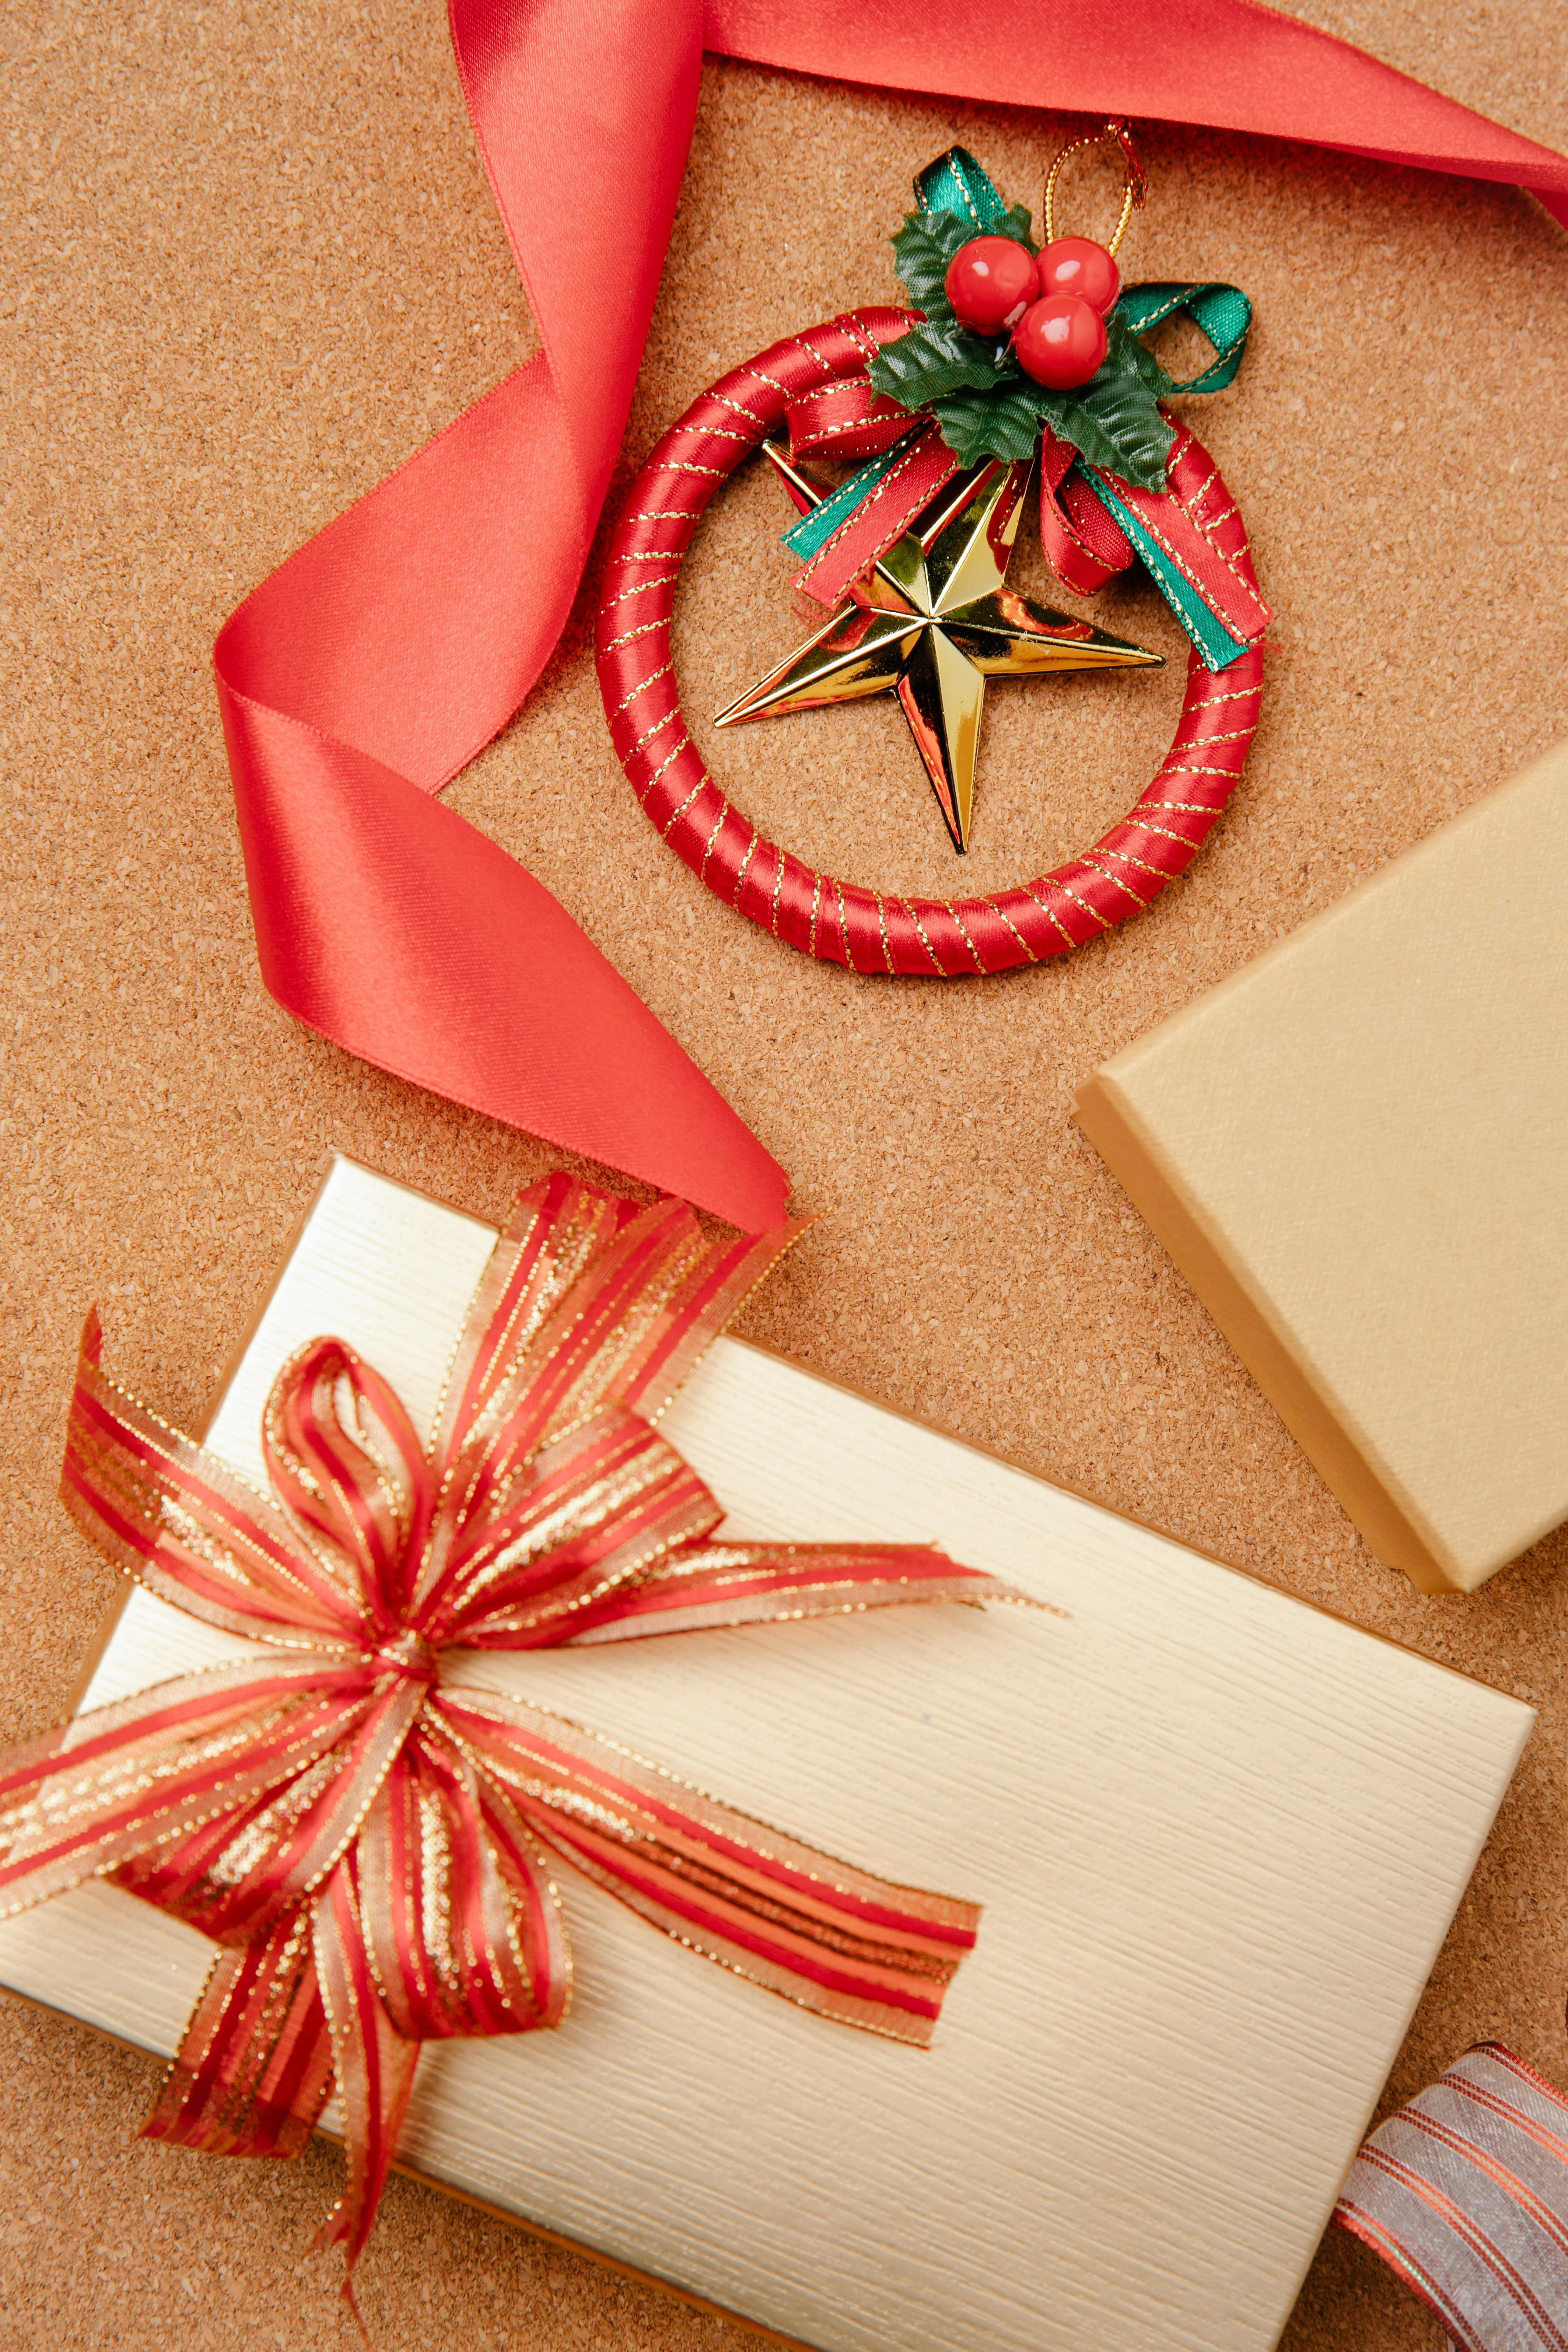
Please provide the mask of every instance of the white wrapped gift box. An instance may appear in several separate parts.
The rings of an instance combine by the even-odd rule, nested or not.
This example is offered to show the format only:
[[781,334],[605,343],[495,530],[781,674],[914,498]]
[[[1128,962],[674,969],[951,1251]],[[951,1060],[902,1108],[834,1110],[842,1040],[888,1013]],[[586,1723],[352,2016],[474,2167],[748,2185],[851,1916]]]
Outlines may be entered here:
[[[464,1664],[469,1678],[526,1694],[637,1749],[741,1807],[881,1874],[984,1902],[980,1939],[948,1995],[933,2049],[922,2053],[829,2023],[703,1961],[570,1872],[562,1880],[577,1972],[573,2011],[558,2032],[426,2046],[400,2156],[408,2168],[827,2352],[1262,2352],[1277,2338],[1531,1727],[1532,1710],[743,1341],[716,1344],[660,1424],[724,1504],[736,1538],[933,1540],[1050,1607],[916,1608]],[[337,1158],[210,1421],[207,1444],[258,1484],[262,1402],[286,1356],[323,1331],[344,1339],[389,1378],[423,1431],[494,1229]],[[195,1932],[104,1882],[0,1924],[0,1983],[162,2055],[176,2049],[213,1948]],[[114,1626],[82,1703],[95,1705],[245,1647],[134,1589]]]

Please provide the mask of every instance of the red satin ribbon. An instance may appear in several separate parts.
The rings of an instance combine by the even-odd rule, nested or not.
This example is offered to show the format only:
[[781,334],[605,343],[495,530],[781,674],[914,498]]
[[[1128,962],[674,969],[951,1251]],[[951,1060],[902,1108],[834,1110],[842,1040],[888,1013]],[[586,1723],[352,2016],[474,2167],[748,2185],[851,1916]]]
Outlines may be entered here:
[[693,0],[450,0],[453,39],[478,141],[541,336],[542,351],[278,570],[233,615],[216,642],[216,663],[263,977],[288,1011],[355,1054],[431,1090],[626,1170],[755,1229],[780,1218],[784,1173],[545,889],[433,796],[505,724],[541,672],[570,610],[625,425],[694,118],[700,49],[856,82],[1045,108],[1184,121],[1317,142],[1376,158],[1525,185],[1568,222],[1568,163],[1323,34],[1247,0],[1051,0],[1000,11],[982,0],[712,0],[704,13]]

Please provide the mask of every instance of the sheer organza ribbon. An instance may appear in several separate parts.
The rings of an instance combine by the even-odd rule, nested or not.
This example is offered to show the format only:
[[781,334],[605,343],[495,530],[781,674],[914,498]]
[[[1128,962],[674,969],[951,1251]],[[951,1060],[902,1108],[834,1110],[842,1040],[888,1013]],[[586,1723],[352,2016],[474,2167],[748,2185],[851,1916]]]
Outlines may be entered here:
[[553,650],[576,591],[627,415],[693,124],[701,48],[841,81],[1046,109],[1188,121],[1323,144],[1390,162],[1523,184],[1568,219],[1568,163],[1328,36],[1251,0],[1034,0],[1002,9],[980,0],[451,0],[452,37],[479,144],[540,333],[542,352],[283,565],[234,614],[216,643],[216,661],[263,978],[283,1006],[354,1054],[486,1113],[624,1169],[752,1228],[778,1222],[787,1188],[781,1170],[542,884],[433,797],[510,719]]
[[253,1654],[90,1711],[0,1759],[0,1915],[103,1875],[213,1937],[219,1953],[145,2132],[216,2154],[292,2156],[303,2147],[336,2082],[349,2162],[346,2193],[321,2232],[358,2260],[395,2153],[422,2041],[552,2028],[566,2014],[571,1965],[551,1864],[566,1862],[694,1950],[832,2020],[918,2044],[929,2040],[947,1985],[976,1934],[975,1906],[884,1881],[755,1822],[558,1715],[465,1680],[462,1654],[583,1645],[917,1601],[1009,1597],[994,1580],[927,1547],[725,1543],[715,1497],[651,1424],[703,1350],[799,1228],[713,1245],[683,1203],[642,1209],[557,1175],[523,1192],[471,1303],[427,1448],[387,1382],[337,1339],[311,1341],[280,1372],[265,1412],[264,1446],[273,1491],[263,1495],[117,1388],[100,1370],[97,1318],[86,1328],[61,1488],[80,1528],[130,1574],[178,1609],[254,1642]]
[[1368,2139],[1352,2167],[1332,2220],[1373,2248],[1431,2312],[1459,2352],[1563,2352],[1568,2344],[1568,2100],[1536,2071],[1499,2042],[1474,2045],[1431,2086],[1388,2118]]

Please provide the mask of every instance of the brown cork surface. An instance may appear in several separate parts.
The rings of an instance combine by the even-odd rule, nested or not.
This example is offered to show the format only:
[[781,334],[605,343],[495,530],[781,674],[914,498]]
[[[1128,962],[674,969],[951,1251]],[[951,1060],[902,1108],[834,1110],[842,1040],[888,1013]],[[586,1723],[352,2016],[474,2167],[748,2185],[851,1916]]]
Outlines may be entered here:
[[[1568,1719],[1566,1545],[1558,1538],[1469,1601],[1423,1601],[1376,1563],[1068,1118],[1071,1087],[1092,1066],[1568,731],[1562,383],[1568,370],[1568,240],[1522,195],[1268,142],[1155,128],[1142,141],[1155,194],[1125,255],[1133,276],[1232,278],[1253,294],[1258,322],[1238,384],[1191,412],[1242,501],[1278,623],[1263,727],[1232,815],[1150,916],[1059,966],[952,985],[865,981],[794,956],[708,897],[642,821],[607,748],[586,641],[589,596],[531,706],[450,797],[548,882],[783,1160],[824,1224],[747,1315],[751,1334],[1540,1705],[1542,1719],[1399,2062],[1390,2096],[1405,2096],[1475,2036],[1497,2035],[1567,2083],[1568,1830],[1559,1792]],[[33,1732],[62,1710],[115,1585],[52,1496],[77,1327],[99,1299],[115,1369],[178,1421],[197,1418],[331,1146],[491,1217],[545,1156],[528,1141],[370,1071],[293,1026],[258,983],[208,666],[212,635],[244,591],[527,352],[528,319],[473,151],[438,11],[395,0],[80,11],[47,0],[7,21],[0,300],[4,857],[5,1297],[0,1737]],[[0,2004],[0,2347],[346,2347],[332,2261],[303,2252],[340,2174],[325,2146],[293,2167],[229,2167],[135,2142],[156,2069],[51,2016]],[[833,87],[712,60],[626,460],[719,372],[792,327],[893,291],[886,240],[919,165],[958,136],[1029,202],[1063,122]],[[900,722],[886,703],[713,738],[703,721],[796,636],[775,485],[746,476],[721,498],[689,562],[677,649],[700,740],[747,812],[806,856],[868,882],[950,894],[961,880]],[[685,2351],[748,2336],[419,2187],[395,2181],[361,2277],[378,2344]],[[1005,684],[994,690],[966,888],[1040,871],[1126,807],[1164,749],[1179,698],[1181,661],[1154,677]],[[1523,131],[1568,148],[1568,18],[1553,7],[1342,0],[1320,20]],[[1321,2255],[1287,2340],[1291,2352],[1394,2352],[1436,2342],[1433,2325],[1361,2247],[1336,2237]],[[1100,599],[1105,625],[1177,654],[1164,608],[1146,588]],[[1014,577],[1045,586],[1031,535]]]

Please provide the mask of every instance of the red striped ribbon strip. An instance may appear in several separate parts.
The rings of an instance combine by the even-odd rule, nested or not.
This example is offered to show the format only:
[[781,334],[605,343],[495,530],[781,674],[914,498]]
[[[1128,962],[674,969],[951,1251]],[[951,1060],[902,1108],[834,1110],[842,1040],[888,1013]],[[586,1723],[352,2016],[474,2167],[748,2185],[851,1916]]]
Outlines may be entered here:
[[1461,2352],[1568,2352],[1568,2102],[1535,2071],[1499,2043],[1482,2043],[1470,2050],[1432,2086],[1388,2119],[1367,2141],[1351,2170],[1332,2219],[1373,2248],[1430,2308]]

